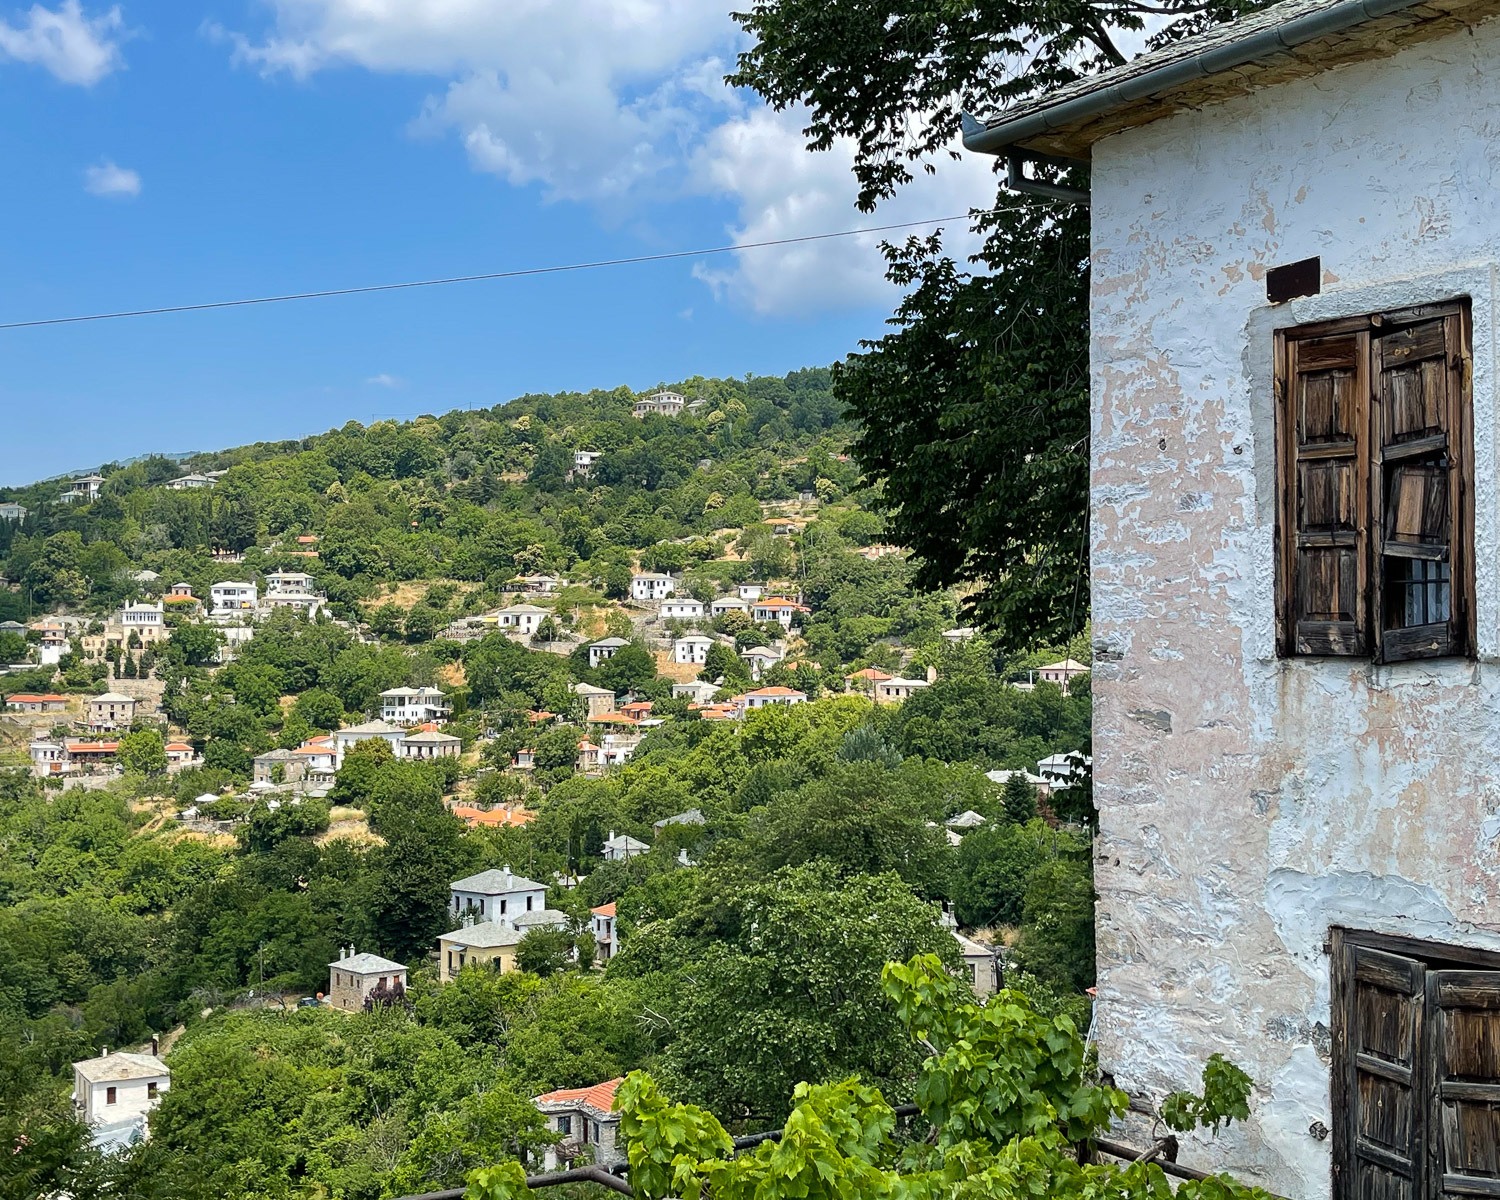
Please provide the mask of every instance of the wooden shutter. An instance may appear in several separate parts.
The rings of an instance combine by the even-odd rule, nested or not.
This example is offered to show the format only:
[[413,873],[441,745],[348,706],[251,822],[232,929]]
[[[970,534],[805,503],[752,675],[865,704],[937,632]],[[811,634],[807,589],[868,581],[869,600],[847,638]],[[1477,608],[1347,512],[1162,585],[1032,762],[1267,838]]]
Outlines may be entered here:
[[1500,971],[1446,970],[1427,973],[1429,1127],[1427,1196],[1433,1200],[1446,1200],[1450,1197],[1500,1197]]
[[1368,538],[1368,385],[1369,333],[1362,328],[1311,337],[1280,335],[1278,361],[1280,507],[1278,512],[1279,604],[1278,636],[1283,654],[1350,655],[1368,653],[1367,586]]
[[1425,999],[1425,970],[1418,960],[1361,946],[1345,947],[1346,964],[1336,1030],[1343,1078],[1338,1081],[1342,1102],[1337,1159],[1337,1195],[1348,1200],[1426,1200],[1422,1193],[1427,1106],[1422,1099],[1423,1008]]
[[1376,573],[1373,589],[1377,658],[1388,661],[1463,653],[1467,647],[1471,588],[1467,536],[1471,481],[1465,369],[1465,314],[1457,305],[1389,314],[1373,341],[1377,369],[1372,399],[1375,442],[1371,479]]

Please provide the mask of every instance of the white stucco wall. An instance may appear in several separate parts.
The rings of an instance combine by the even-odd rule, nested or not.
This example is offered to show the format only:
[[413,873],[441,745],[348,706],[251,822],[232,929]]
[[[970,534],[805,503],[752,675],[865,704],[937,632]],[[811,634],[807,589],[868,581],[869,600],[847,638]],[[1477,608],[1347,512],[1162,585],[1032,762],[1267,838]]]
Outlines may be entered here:
[[[1210,1145],[1185,1145],[1182,1159],[1197,1166],[1231,1166],[1280,1194],[1315,1200],[1330,1194],[1331,1143],[1309,1133],[1315,1121],[1330,1127],[1328,931],[1332,924],[1500,949],[1500,603],[1494,327],[1500,225],[1494,193],[1500,156],[1500,24],[1493,24],[1117,135],[1095,146],[1093,173],[1093,587],[1096,792],[1102,815],[1098,851],[1101,1065],[1132,1093],[1151,1098],[1193,1082],[1209,1053],[1224,1052],[1257,1079],[1253,1120]],[[1467,294],[1473,298],[1478,660],[1403,664],[1276,659],[1274,642],[1272,332],[1277,327]],[[1323,260],[1323,294],[1272,309],[1265,302],[1265,269],[1315,255]]]

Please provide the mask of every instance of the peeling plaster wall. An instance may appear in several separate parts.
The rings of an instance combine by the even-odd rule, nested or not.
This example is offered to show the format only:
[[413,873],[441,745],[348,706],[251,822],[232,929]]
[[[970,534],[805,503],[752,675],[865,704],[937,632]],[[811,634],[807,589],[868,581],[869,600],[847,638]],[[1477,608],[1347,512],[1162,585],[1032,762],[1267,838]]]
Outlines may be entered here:
[[[1494,337],[1495,271],[1500,255],[1500,24],[1496,23],[1114,136],[1095,147],[1093,173],[1093,619],[1100,981],[1097,1026],[1102,1065],[1130,1092],[1152,1098],[1194,1082],[1207,1056],[1222,1051],[1257,1079],[1252,1121],[1215,1141],[1184,1146],[1184,1162],[1233,1169],[1283,1195],[1316,1200],[1329,1195],[1331,1145],[1308,1132],[1315,1121],[1330,1127],[1328,929],[1336,924],[1500,950],[1500,563]],[[1478,659],[1378,667],[1356,661],[1279,661],[1274,653],[1271,332],[1279,326],[1460,295],[1473,297]],[[1265,269],[1313,255],[1322,256],[1323,294],[1272,309],[1265,303]]]

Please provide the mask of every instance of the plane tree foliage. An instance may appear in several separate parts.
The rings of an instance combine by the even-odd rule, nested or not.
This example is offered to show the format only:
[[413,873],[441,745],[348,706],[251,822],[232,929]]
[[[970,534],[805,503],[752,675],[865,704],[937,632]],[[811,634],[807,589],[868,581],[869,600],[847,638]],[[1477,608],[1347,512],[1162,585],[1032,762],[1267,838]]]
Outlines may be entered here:
[[[968,219],[981,247],[969,262],[959,262],[941,232],[887,247],[888,274],[905,292],[884,337],[868,341],[834,370],[834,393],[860,428],[853,450],[871,482],[879,482],[882,513],[892,538],[916,552],[920,586],[975,585],[965,610],[1013,646],[1065,638],[1079,631],[1087,615],[1087,481],[1089,426],[1087,384],[1088,220],[1084,207],[1032,202],[998,188],[995,206]],[[817,153],[852,140],[859,209],[871,212],[956,147],[961,111],[987,117],[1063,83],[1125,61],[1118,35],[1140,33],[1148,17],[1158,26],[1151,43],[1173,40],[1260,4],[1255,0],[1068,0],[917,4],[899,0],[758,0],[736,16],[751,41],[729,82],[755,91],[775,108],[804,113],[806,146]]]
[[[644,1200],[846,1200],[851,1197],[890,1197],[902,1200],[1033,1200],[1037,1197],[1092,1197],[1104,1200],[1155,1200],[1175,1194],[1188,1200],[1269,1200],[1268,1193],[1220,1174],[1201,1181],[1171,1181],[1150,1156],[1128,1163],[1089,1162],[1075,1148],[1104,1132],[1129,1106],[1125,1094],[1090,1077],[1084,1040],[1070,1018],[1041,1013],[1020,992],[1005,990],[983,1007],[974,1004],[934,955],[886,965],[882,983],[904,1039],[922,1057],[914,1094],[918,1115],[909,1125],[899,1122],[891,1102],[873,1081],[856,1076],[795,1086],[782,1135],[736,1156],[729,1131],[713,1112],[695,1103],[674,1101],[650,1073],[634,1072],[622,1083],[617,1099],[633,1191]],[[1200,1091],[1173,1093],[1161,1105],[1162,1121],[1175,1132],[1219,1128],[1249,1116],[1250,1077],[1216,1054],[1204,1066]],[[510,1163],[470,1174],[467,1200],[518,1200],[527,1195],[522,1168]]]

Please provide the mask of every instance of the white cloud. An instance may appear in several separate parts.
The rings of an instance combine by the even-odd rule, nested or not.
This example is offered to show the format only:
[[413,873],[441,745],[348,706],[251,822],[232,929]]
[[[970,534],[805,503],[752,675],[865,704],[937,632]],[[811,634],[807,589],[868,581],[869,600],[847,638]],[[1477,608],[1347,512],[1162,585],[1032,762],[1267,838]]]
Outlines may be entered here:
[[85,16],[78,0],[64,0],[55,11],[38,4],[32,6],[21,24],[15,25],[0,20],[0,61],[11,60],[41,66],[64,83],[91,86],[124,64],[118,42],[124,31],[120,7],[113,7],[98,17]]
[[[799,113],[773,114],[722,83],[744,39],[722,0],[395,0],[266,0],[272,22],[254,37],[210,27],[209,34],[232,44],[235,60],[267,74],[301,78],[342,65],[378,72],[430,75],[440,82],[410,125],[419,134],[456,137],[473,167],[519,187],[538,187],[548,199],[591,202],[609,219],[670,212],[673,201],[728,198],[736,214],[732,240],[748,242],[953,214],[993,203],[996,187],[987,158],[941,163],[936,177],[921,176],[872,218],[856,212],[851,149],[846,143],[816,156],[805,152]],[[718,294],[762,312],[787,313],[889,301],[879,233],[745,253],[697,268]]]
[[[998,187],[989,159],[972,156],[938,162],[935,175],[920,174],[874,214],[857,213],[853,144],[842,140],[823,153],[807,153],[801,131],[806,115],[796,111],[777,113],[761,107],[715,128],[693,159],[693,182],[703,191],[732,198],[738,203],[739,219],[730,236],[737,245],[952,216],[993,206]],[[932,231],[929,226],[903,231],[877,232],[734,253],[732,268],[699,262],[693,272],[719,295],[730,297],[762,313],[788,314],[889,301],[894,291],[886,279],[881,243]],[[963,219],[944,223],[949,252],[962,258],[977,245]]]
[[734,99],[720,81],[739,35],[722,0],[503,0],[271,0],[274,25],[260,40],[210,27],[209,33],[233,43],[235,59],[269,74],[285,73],[300,78],[336,65],[355,65],[372,71],[429,74],[447,79],[445,90],[430,97],[413,127],[418,133],[455,133],[475,167],[519,186],[540,185],[551,198],[598,201],[665,187],[704,123]]
[[140,175],[135,170],[121,167],[108,159],[85,169],[84,176],[84,189],[93,195],[107,197],[133,197],[139,195],[142,187]]
[[401,387],[405,381],[397,377],[384,372],[370,377],[365,380],[365,384],[392,389]]

